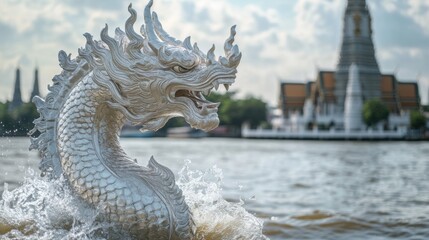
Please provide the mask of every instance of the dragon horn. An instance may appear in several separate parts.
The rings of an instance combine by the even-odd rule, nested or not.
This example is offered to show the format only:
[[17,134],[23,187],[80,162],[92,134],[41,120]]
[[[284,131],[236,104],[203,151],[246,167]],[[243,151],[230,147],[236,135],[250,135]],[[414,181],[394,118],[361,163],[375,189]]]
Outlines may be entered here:
[[156,13],[157,12],[153,12],[153,23],[155,31],[162,41],[165,41],[174,45],[180,45],[181,43],[181,41],[176,39],[168,34],[163,28],[161,23],[160,22]]
[[133,26],[137,18],[137,14],[135,10],[132,8],[132,4],[131,3],[128,7],[128,10],[130,14],[130,16],[127,20],[125,26],[125,31],[127,36],[129,40],[131,40],[130,48],[132,48],[135,50],[140,51],[141,47],[142,48],[144,40],[143,39],[143,38],[134,31]]
[[193,49],[191,42],[191,38],[189,35],[184,41],[182,45],[187,49],[192,51]]
[[209,50],[207,54],[208,61],[208,65],[210,65],[216,62],[215,57],[214,50],[215,52],[215,45],[213,44],[211,48]]
[[145,8],[144,13],[145,29],[148,40],[149,40],[148,43],[152,50],[157,54],[158,54],[159,50],[163,45],[163,43],[158,38],[153,25],[152,18],[151,9],[150,9],[153,4],[153,0],[150,0],[150,1]]
[[200,57],[202,61],[205,61],[206,56],[199,48],[196,42],[195,42],[193,46],[194,52]]
[[231,52],[233,41],[234,43],[234,38],[236,34],[236,29],[235,31],[236,25],[233,25],[230,30],[230,35],[225,42],[224,46],[225,56],[228,57]]
[[235,34],[236,36],[236,25],[233,25],[230,30],[230,35],[225,42],[224,46],[224,50],[228,61],[227,63],[223,58],[221,62],[224,65],[228,65],[232,67],[236,67],[239,63],[241,59],[241,53],[237,45],[233,45]]

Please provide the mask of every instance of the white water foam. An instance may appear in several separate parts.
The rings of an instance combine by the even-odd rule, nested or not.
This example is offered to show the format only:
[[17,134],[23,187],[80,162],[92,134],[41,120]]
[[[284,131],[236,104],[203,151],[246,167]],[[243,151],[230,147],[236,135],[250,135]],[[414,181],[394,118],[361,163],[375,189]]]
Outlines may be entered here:
[[179,173],[179,178],[177,182],[179,186],[183,191],[186,201],[192,212],[197,226],[197,239],[267,239],[262,233],[263,222],[248,212],[243,207],[243,202],[235,203],[230,203],[223,199],[221,186],[223,174],[221,169],[214,166],[210,169],[204,172],[189,169],[190,161],[188,161]]
[[[116,233],[110,224],[96,219],[100,216],[98,211],[77,198],[65,185],[64,180],[49,181],[36,175],[31,170],[21,187],[9,191],[6,184],[0,203],[0,239],[125,239],[123,233]],[[189,167],[190,162],[187,162],[178,175],[177,185],[182,189],[197,226],[197,239],[267,239],[262,233],[262,221],[253,216],[244,209],[241,202],[237,203],[230,203],[223,199],[221,193],[222,171],[215,166],[205,172],[193,170]]]

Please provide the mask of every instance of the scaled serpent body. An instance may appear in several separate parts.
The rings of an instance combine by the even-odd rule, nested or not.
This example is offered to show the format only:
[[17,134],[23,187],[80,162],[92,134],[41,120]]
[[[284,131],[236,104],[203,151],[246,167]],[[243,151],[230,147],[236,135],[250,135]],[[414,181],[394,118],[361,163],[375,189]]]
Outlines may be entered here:
[[141,125],[147,130],[158,130],[171,118],[181,116],[193,127],[208,131],[215,128],[219,122],[217,111],[218,104],[207,101],[203,96],[223,83],[227,89],[234,81],[241,55],[237,46],[233,44],[236,27],[231,28],[231,34],[224,46],[226,56],[216,61],[214,55],[214,47],[206,54],[202,53],[195,43],[192,47],[189,37],[183,41],[176,40],[164,31],[155,13],[150,11],[152,0],[145,8],[145,25],[141,30],[142,36],[134,32],[133,25],[136,20],[136,12],[129,6],[130,18],[126,21],[125,32],[116,28],[116,38],[109,38],[107,24],[101,33],[101,41],[95,41],[90,34],[85,34],[87,42],[85,48],[79,49],[79,56],[74,59],[60,50],[59,59],[63,72],[55,77],[46,100],[36,96],[33,100],[41,116],[35,120],[35,127],[30,134],[40,131],[40,136],[32,138],[31,148],[39,150],[42,156],[41,171],[53,179],[63,175],[75,193],[88,203],[99,209],[105,218],[135,238],[148,239],[193,239],[195,232],[195,226],[181,190],[177,187],[172,171],[151,159],[147,167],[140,166],[127,156],[119,144],[119,133],[126,121]]

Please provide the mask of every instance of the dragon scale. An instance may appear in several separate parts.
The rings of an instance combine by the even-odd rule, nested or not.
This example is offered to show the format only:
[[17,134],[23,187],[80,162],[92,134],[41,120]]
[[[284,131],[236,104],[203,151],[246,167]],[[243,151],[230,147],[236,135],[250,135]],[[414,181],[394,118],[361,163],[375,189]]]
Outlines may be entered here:
[[[119,132],[124,121],[123,115],[115,110],[111,110],[98,102],[107,94],[91,81],[90,75],[74,88],[60,113],[58,125],[58,139],[64,139],[64,141],[58,141],[59,152],[64,173],[74,190],[86,201],[96,206],[100,205],[107,214],[107,218],[112,221],[123,223],[125,228],[129,228],[134,231],[142,230],[144,236],[153,239],[168,239],[170,218],[169,214],[175,214],[173,219],[179,219],[188,223],[190,215],[179,189],[174,184],[172,173],[165,172],[171,179],[167,182],[172,185],[164,191],[159,191],[153,181],[163,182],[162,176],[156,176],[156,163],[152,159],[149,169],[143,169],[126,156],[119,144]],[[163,202],[173,204],[182,211],[171,212]],[[192,226],[185,224],[179,232],[190,234]],[[174,191],[172,196],[179,199],[172,199],[163,192]],[[174,227],[180,227],[181,223],[177,222]],[[154,176],[150,178],[145,176]]]
[[217,112],[218,103],[212,103],[204,98],[204,94],[209,94],[212,89],[222,84],[227,88],[234,82],[237,67],[241,58],[237,45],[233,45],[235,31],[235,27],[231,27],[231,33],[224,46],[225,56],[215,60],[214,46],[205,54],[199,50],[197,44],[191,45],[189,37],[182,41],[177,40],[164,31],[155,12],[151,12],[152,1],[150,1],[144,12],[145,25],[141,27],[141,36],[134,31],[133,27],[137,14],[130,4],[128,9],[131,15],[125,25],[125,32],[117,28],[115,38],[109,37],[107,25],[100,33],[101,41],[94,40],[90,34],[85,33],[86,47],[79,49],[79,55],[73,59],[62,50],[59,54],[59,62],[63,70],[61,74],[54,76],[50,91],[45,99],[36,96],[33,100],[40,114],[39,118],[34,121],[35,127],[30,133],[40,132],[39,136],[32,138],[31,149],[38,149],[42,157],[40,168],[44,174],[52,178],[64,177],[75,194],[95,208],[99,209],[104,218],[137,239],[193,239],[195,235],[195,226],[181,190],[176,186],[173,172],[151,158],[147,167],[140,166],[124,152],[119,143],[119,134],[125,122],[143,126],[144,130],[159,130],[171,117],[183,117],[193,127],[207,131],[215,128],[219,123]]

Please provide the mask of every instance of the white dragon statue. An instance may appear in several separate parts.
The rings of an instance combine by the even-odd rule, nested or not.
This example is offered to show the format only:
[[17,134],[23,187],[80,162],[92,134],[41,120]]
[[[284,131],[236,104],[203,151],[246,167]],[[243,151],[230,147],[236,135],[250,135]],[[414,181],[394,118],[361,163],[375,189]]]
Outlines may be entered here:
[[[142,125],[142,130],[159,130],[171,117],[183,117],[192,127],[208,131],[217,127],[219,123],[217,112],[219,104],[210,102],[204,98],[213,88],[217,89],[222,84],[228,89],[235,79],[241,56],[237,45],[233,45],[235,33],[235,25],[231,29],[231,33],[224,46],[226,56],[215,59],[214,46],[205,54],[199,50],[197,44],[191,45],[189,36],[182,42],[172,37],[164,31],[155,12],[150,11],[153,1],[149,1],[144,12],[144,25],[140,28],[141,36],[132,29],[138,15],[131,5],[127,8],[131,15],[125,23],[125,33],[117,27],[115,39],[109,36],[107,24],[101,32],[101,41],[94,40],[90,33],[85,33],[86,46],[78,51],[79,55],[73,59],[63,51],[59,51],[59,63],[64,71],[54,77],[46,99],[35,96],[33,100],[41,116],[34,121],[35,127],[30,133],[32,137],[30,149],[37,149],[42,157],[40,168],[42,173],[52,178],[64,177],[71,188],[81,199],[100,210],[107,220],[139,239],[193,239],[195,235],[195,225],[181,190],[177,187],[172,171],[151,158],[147,167],[139,165],[124,152],[120,145],[119,134],[124,123],[128,121],[136,125]],[[37,131],[40,135],[34,136]]]

